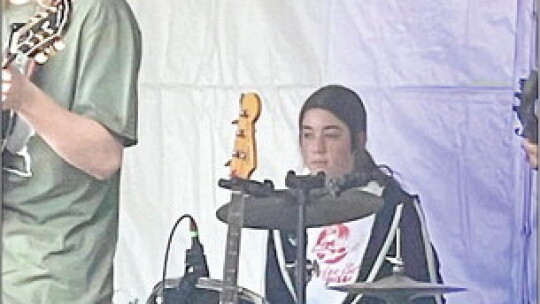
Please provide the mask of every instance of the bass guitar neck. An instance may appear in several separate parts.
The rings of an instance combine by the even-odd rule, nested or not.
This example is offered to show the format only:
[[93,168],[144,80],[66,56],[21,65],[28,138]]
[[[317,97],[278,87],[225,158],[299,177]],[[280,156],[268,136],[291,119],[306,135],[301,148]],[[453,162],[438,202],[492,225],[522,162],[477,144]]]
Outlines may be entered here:
[[[240,104],[240,114],[238,120],[233,121],[238,126],[235,139],[233,157],[228,164],[231,168],[231,178],[238,180],[249,180],[250,175],[256,169],[256,155],[255,132],[254,125],[259,116],[261,103],[257,94],[253,93],[247,93],[241,95]],[[220,304],[238,304],[237,282],[238,274],[238,264],[240,251],[241,231],[243,225],[245,193],[241,187],[232,188],[231,202],[228,214],[228,228],[225,259],[223,275],[223,284],[220,299]]]
[[229,221],[228,228],[226,246],[226,254],[223,272],[223,282],[222,291],[220,297],[220,304],[237,304],[238,302],[237,282],[238,274],[238,266],[241,242],[241,231],[243,223],[244,213],[244,194],[240,191],[236,191],[231,196],[232,200],[230,205],[228,217]]

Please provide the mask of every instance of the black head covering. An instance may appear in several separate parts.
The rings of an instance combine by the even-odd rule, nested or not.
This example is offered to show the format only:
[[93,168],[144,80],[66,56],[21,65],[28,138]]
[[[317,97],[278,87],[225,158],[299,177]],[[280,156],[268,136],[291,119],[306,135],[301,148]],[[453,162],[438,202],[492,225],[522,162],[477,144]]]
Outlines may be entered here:
[[357,147],[357,138],[355,135],[359,132],[366,132],[367,126],[367,122],[366,111],[362,101],[358,95],[352,90],[340,85],[327,85],[314,92],[305,102],[301,109],[299,117],[299,125],[300,129],[305,114],[309,109],[318,108],[326,110],[330,112],[347,125],[351,134],[351,141],[353,150]]

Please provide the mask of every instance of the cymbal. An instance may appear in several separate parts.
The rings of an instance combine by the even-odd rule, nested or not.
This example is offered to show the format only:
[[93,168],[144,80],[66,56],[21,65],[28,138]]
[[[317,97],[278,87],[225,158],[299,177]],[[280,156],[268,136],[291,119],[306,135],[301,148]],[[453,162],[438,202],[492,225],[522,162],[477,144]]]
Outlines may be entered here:
[[[345,191],[334,197],[325,191],[312,191],[306,203],[306,228],[324,226],[359,219],[367,216],[373,214],[381,208],[383,204],[383,198],[357,188],[353,188]],[[244,204],[244,218],[242,227],[248,228],[263,229],[295,230],[298,222],[298,205],[293,194],[290,190],[277,190],[267,197],[260,197],[246,196]],[[228,216],[228,211],[232,202],[230,202],[220,207],[217,211],[217,218],[224,222],[227,222]]]
[[449,286],[435,283],[421,282],[412,279],[401,273],[393,273],[393,274],[374,282],[368,283],[362,282],[350,284],[330,284],[326,287],[330,289],[356,294],[365,294],[383,299],[388,303],[404,303],[419,297],[432,296],[446,293],[463,291],[466,290],[465,288]]

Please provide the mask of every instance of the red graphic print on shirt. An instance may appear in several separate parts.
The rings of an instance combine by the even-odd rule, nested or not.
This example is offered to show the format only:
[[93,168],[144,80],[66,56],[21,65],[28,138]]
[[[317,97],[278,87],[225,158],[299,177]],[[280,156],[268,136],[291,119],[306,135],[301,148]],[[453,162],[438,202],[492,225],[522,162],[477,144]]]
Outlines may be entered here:
[[349,238],[350,232],[348,227],[342,224],[338,224],[324,228],[318,237],[316,244],[313,249],[313,253],[315,253],[318,259],[323,262],[329,264],[333,264],[338,262],[344,258],[348,254],[347,247],[347,243]]

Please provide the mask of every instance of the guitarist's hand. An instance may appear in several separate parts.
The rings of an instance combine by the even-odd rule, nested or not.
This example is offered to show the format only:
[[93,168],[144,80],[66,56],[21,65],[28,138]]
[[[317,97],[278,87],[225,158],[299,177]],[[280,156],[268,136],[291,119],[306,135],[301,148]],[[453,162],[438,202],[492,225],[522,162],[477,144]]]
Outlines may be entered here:
[[526,152],[526,156],[527,160],[532,168],[538,170],[538,145],[531,142],[527,139],[526,139],[522,142],[522,146],[525,152]]
[[12,65],[8,65],[2,72],[2,108],[12,110],[18,113],[53,150],[62,158],[73,166],[98,179],[102,180],[110,177],[117,172],[120,167],[123,153],[123,147],[121,143],[111,132],[98,122],[92,119],[67,110],[32,82],[27,75],[23,75],[19,70]]
[[29,65],[27,74],[23,75],[14,65],[10,64],[4,69],[2,69],[2,81],[1,85],[2,91],[2,110],[12,110],[16,112],[20,111],[23,106],[35,99],[36,94],[41,90],[30,81],[29,77],[34,71],[36,66],[34,60]]

